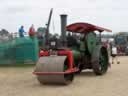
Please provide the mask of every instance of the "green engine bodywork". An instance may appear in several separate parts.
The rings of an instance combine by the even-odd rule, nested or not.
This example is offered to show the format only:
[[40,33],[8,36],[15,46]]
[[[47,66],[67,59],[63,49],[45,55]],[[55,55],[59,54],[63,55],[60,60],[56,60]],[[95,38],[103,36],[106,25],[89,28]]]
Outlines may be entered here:
[[106,73],[106,72],[108,68],[109,61],[107,49],[106,47],[102,46],[99,40],[94,32],[92,32],[85,34],[85,35],[81,40],[79,44],[79,47],[77,48],[72,48],[73,58],[74,56],[74,61],[75,67],[76,65],[79,69],[79,71],[80,73],[82,69],[93,69],[94,71],[97,75],[101,75],[105,73]]
[[74,63],[77,64],[78,63],[78,59],[82,56],[83,56],[87,54],[92,54],[94,48],[96,47],[98,40],[95,33],[93,32],[89,32],[91,33],[87,33],[79,43],[79,48],[72,48],[72,51],[74,59]]

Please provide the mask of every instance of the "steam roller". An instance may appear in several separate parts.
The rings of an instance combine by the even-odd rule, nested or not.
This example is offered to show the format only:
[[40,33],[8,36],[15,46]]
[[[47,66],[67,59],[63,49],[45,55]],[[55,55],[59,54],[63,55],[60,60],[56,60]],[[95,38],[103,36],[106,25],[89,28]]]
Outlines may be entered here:
[[77,68],[73,67],[73,59],[71,51],[63,50],[59,51],[56,52],[58,53],[46,52],[42,52],[41,55],[44,55],[45,53],[45,56],[40,58],[37,63],[36,66],[35,72],[37,76],[38,81],[42,84],[48,83],[55,84],[68,84],[72,82],[74,78],[74,72],[77,72],[78,70]]
[[[79,33],[81,36],[80,42],[69,47],[68,46],[61,48],[60,47],[60,46],[55,45],[58,43],[55,41],[50,41],[51,48],[48,50],[43,51],[45,50],[40,51],[39,55],[40,57],[36,65],[36,67],[34,73],[37,77],[38,81],[42,84],[47,84],[45,83],[52,84],[69,84],[73,81],[75,72],[76,73],[79,73],[86,69],[92,69],[95,74],[98,75],[102,75],[106,73],[108,69],[109,65],[109,58],[107,48],[101,43],[101,39],[100,34],[98,38],[95,32],[96,31],[100,32],[107,31],[111,32],[111,30],[96,26],[91,24],[85,23],[73,23],[75,24],[68,25],[66,28],[67,31],[75,33]],[[71,43],[73,41],[67,40],[67,43]]]

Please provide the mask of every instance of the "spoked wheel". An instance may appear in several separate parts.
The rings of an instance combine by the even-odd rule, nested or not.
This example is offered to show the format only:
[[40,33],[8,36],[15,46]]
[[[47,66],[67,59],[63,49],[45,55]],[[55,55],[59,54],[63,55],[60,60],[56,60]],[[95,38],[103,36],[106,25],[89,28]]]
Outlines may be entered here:
[[107,49],[103,47],[102,48],[98,47],[97,47],[93,54],[92,59],[92,66],[94,71],[96,75],[101,75],[107,72],[109,64],[109,61]]

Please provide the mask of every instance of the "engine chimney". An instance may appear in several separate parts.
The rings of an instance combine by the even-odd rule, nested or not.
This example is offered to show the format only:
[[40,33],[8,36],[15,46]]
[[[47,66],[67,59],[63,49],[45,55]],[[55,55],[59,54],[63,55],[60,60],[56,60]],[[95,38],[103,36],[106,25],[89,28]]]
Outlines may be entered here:
[[60,14],[61,20],[61,35],[62,45],[65,46],[66,46],[66,31],[67,19],[67,15],[66,14],[62,14],[61,16]]

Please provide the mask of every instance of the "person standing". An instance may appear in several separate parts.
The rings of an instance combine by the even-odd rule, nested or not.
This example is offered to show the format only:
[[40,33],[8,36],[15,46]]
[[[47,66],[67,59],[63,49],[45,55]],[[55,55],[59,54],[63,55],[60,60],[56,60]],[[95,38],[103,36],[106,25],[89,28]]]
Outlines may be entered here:
[[29,29],[29,36],[34,36],[36,33],[33,23]]
[[24,37],[24,32],[25,34],[24,27],[25,26],[21,26],[18,31],[19,33],[19,37]]
[[114,46],[112,48],[112,55],[111,53],[112,59],[112,64],[114,64],[114,58],[116,61],[118,65],[120,63],[117,58],[117,48],[118,47]]

